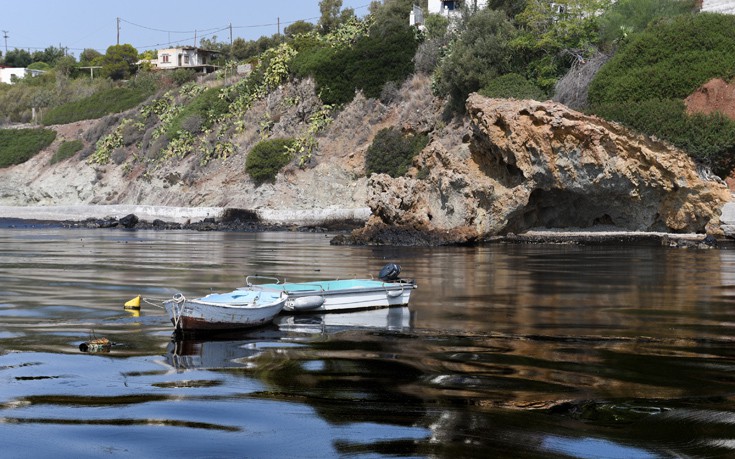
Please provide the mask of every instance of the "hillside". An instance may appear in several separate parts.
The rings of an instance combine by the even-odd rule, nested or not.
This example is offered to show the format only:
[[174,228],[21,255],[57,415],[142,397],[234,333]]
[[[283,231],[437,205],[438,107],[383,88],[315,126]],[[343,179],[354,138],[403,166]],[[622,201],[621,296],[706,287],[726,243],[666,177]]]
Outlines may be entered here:
[[[110,113],[102,118],[49,126],[43,136],[54,142],[28,161],[0,170],[0,206],[129,205],[242,209],[273,221],[290,214],[291,220],[368,219],[367,227],[355,233],[354,242],[405,243],[466,243],[539,227],[586,228],[603,225],[633,231],[720,233],[719,210],[731,198],[722,181],[709,172],[708,166],[721,176],[727,175],[732,158],[732,122],[718,115],[686,115],[683,100],[710,76],[729,72],[729,66],[687,71],[688,81],[668,97],[663,82],[684,80],[670,69],[678,56],[665,37],[683,29],[691,36],[686,53],[704,63],[720,62],[721,53],[698,53],[696,32],[702,24],[728,28],[732,18],[676,15],[656,21],[635,36],[620,42],[616,56],[587,74],[591,110],[606,119],[588,115],[560,104],[529,99],[544,99],[567,63],[560,57],[540,75],[532,70],[545,62],[530,40],[535,34],[549,38],[547,45],[563,50],[572,44],[552,39],[563,25],[594,21],[597,16],[583,15],[554,23],[550,30],[530,32],[521,26],[530,19],[520,13],[514,20],[500,10],[481,10],[463,19],[466,29],[454,35],[445,21],[440,35],[414,33],[402,20],[395,0],[365,20],[349,19],[332,34],[311,33],[280,42],[261,53],[249,75],[220,72],[192,81],[174,83],[167,74],[144,73],[127,83],[110,83],[99,92],[54,107],[45,115],[53,120],[83,120],[85,113]],[[627,71],[645,72],[652,60],[658,83],[628,77]],[[660,56],[664,59],[637,59],[638,54]],[[500,46],[488,51],[488,35]],[[704,125],[713,135],[697,135]]]
[[[312,162],[306,167],[288,166],[273,183],[256,184],[248,176],[245,169],[245,159],[250,148],[260,140],[260,123],[248,123],[243,131],[230,140],[236,147],[232,155],[223,160],[213,160],[202,166],[202,155],[195,153],[154,164],[136,159],[145,154],[135,144],[117,149],[116,156],[124,159],[101,165],[81,158],[82,153],[56,164],[50,164],[50,159],[62,141],[82,138],[109,120],[94,120],[51,126],[58,134],[54,143],[32,159],[20,165],[0,170],[0,205],[144,204],[173,206],[226,207],[249,209],[365,209],[366,202],[365,152],[380,129],[397,126],[410,130],[431,132],[438,128],[441,106],[431,93],[428,78],[417,76],[406,82],[393,102],[388,104],[358,96],[341,110],[334,119],[317,137],[319,146]],[[254,120],[263,119],[268,113],[279,120],[270,126],[271,135],[276,136],[303,131],[306,124],[297,122],[299,106],[284,107],[283,101],[297,92],[315,98],[313,81],[308,80],[295,85],[289,84],[253,105],[247,115]]]

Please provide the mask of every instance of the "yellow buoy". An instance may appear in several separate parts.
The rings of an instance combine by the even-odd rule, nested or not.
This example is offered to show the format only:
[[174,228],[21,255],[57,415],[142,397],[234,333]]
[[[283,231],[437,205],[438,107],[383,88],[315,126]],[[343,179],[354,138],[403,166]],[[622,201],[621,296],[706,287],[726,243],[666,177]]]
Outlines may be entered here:
[[138,309],[140,308],[140,304],[141,296],[139,295],[134,298],[128,301],[123,305],[127,309]]

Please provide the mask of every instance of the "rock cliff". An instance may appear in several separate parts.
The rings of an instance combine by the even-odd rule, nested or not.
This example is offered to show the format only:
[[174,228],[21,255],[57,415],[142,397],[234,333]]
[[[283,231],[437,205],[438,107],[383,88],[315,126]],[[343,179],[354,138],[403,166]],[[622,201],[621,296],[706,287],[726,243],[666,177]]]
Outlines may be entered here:
[[723,182],[714,177],[706,177],[686,154],[666,144],[636,135],[617,124],[571,110],[558,103],[523,100],[487,99],[474,93],[467,101],[468,118],[462,143],[453,145],[436,136],[417,159],[409,176],[397,178],[376,174],[369,179],[367,200],[373,214],[365,227],[352,233],[352,242],[403,243],[460,243],[477,241],[492,236],[538,228],[586,228],[602,225],[634,231],[719,233],[719,215],[722,205],[731,198]]
[[[89,121],[54,127],[58,133],[56,144],[23,164],[0,170],[0,205],[7,209],[17,206],[135,205],[242,209],[255,212],[268,223],[315,224],[333,218],[367,222],[366,226],[338,242],[409,244],[469,243],[490,237],[537,228],[579,229],[602,225],[632,231],[720,233],[719,213],[731,196],[721,180],[706,177],[686,154],[665,144],[633,134],[621,126],[574,111],[559,103],[484,98],[473,94],[467,102],[467,115],[450,123],[442,122],[442,103],[432,96],[428,77],[417,76],[406,82],[395,100],[387,103],[357,95],[319,136],[319,150],[309,168],[287,167],[273,184],[254,185],[245,172],[246,154],[260,138],[257,121],[270,112],[273,136],[287,136],[306,128],[298,120],[298,107],[280,102],[297,93],[302,101],[317,97],[309,81],[287,87],[253,107],[245,132],[232,139],[237,151],[225,160],[201,164],[197,154],[147,167],[146,150],[133,144],[116,161],[99,167],[78,156],[52,165],[49,160],[61,141],[81,138],[99,122]],[[380,128],[399,126],[405,131],[430,133],[432,141],[416,158],[407,176],[365,175],[365,153]],[[85,215],[68,216],[84,219]]]

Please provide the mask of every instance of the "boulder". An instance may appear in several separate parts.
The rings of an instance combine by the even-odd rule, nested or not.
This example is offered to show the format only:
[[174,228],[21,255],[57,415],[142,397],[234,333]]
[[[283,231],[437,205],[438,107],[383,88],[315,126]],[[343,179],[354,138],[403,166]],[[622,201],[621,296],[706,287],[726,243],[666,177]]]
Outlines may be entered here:
[[490,99],[473,93],[467,103],[469,122],[462,144],[451,145],[437,137],[421,152],[408,176],[393,178],[384,174],[371,176],[368,186],[368,203],[373,213],[365,227],[354,232],[352,237],[355,242],[397,243],[396,233],[402,231],[415,243],[417,232],[424,234],[431,243],[466,243],[509,233],[520,233],[532,228],[589,228],[603,226],[632,231],[722,234],[719,225],[719,210],[731,197],[723,181],[703,171],[682,151],[662,142],[636,134],[615,123],[574,111],[559,103],[525,100]]

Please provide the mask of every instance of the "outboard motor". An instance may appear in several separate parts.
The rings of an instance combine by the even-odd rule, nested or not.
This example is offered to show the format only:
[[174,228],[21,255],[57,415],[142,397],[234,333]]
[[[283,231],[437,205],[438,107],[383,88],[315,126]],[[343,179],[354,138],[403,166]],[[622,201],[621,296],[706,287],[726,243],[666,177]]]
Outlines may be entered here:
[[379,279],[385,281],[392,281],[397,280],[401,270],[401,268],[398,264],[394,263],[388,263],[380,270],[379,275]]

